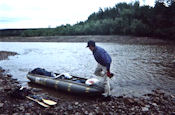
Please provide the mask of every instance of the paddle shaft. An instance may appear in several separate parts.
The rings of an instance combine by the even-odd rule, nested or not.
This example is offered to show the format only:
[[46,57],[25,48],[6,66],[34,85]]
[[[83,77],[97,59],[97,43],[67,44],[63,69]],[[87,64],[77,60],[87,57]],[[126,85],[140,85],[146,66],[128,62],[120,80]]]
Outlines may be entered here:
[[27,98],[35,102],[36,102],[42,106],[47,108],[51,106],[44,104],[44,103],[32,98],[28,96],[25,97]]

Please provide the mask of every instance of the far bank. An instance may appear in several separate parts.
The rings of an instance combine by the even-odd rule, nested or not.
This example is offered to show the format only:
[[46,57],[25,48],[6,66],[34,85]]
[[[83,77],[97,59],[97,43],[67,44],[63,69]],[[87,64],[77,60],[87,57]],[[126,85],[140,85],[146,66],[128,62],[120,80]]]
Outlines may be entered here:
[[82,36],[49,36],[31,37],[0,37],[0,42],[87,42],[89,40],[93,40],[97,42],[119,43],[122,44],[172,44],[175,42],[173,41],[159,39],[148,37],[138,37],[128,36],[110,35],[84,35]]

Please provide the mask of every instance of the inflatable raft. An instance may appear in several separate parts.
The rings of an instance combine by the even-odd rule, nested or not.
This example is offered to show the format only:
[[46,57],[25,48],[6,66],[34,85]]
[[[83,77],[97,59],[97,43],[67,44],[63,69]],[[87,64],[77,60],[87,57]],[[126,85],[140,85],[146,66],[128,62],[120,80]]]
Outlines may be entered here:
[[[73,77],[68,79],[63,76],[61,76],[57,78],[52,77],[43,75],[34,74],[30,72],[27,74],[27,78],[33,83],[34,83],[48,87],[55,88],[55,89],[64,91],[78,94],[93,94],[91,95],[102,94],[104,92],[104,88],[102,84],[101,85],[99,84],[95,84],[88,86],[90,85],[85,84],[85,82],[89,79],[73,76],[71,76]],[[53,73],[58,76],[61,74]]]

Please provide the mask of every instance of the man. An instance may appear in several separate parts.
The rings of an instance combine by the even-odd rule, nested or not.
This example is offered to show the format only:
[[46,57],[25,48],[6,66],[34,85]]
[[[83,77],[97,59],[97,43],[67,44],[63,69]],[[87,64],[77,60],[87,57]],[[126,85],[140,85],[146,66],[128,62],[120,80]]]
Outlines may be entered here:
[[[95,42],[91,40],[89,42],[88,40],[87,46],[92,52],[94,56],[94,57],[98,64],[97,63],[97,67],[94,73],[95,75],[99,76],[104,77],[104,79],[105,91],[104,96],[106,96],[106,97],[111,95],[110,89],[109,78],[111,78],[113,75],[114,74],[110,73],[110,67],[112,60],[109,54],[102,48],[98,46],[96,46]],[[102,73],[103,71],[104,73],[104,74]]]

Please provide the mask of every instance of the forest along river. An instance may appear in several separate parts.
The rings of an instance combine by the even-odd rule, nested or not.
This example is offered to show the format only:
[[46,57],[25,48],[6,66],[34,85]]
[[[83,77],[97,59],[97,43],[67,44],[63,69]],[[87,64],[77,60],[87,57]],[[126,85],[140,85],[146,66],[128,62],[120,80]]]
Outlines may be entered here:
[[[172,62],[174,58],[175,54],[175,46],[163,45],[131,45],[112,43],[96,43],[100,46],[107,50],[111,56],[113,61],[112,62],[111,70],[115,75],[110,82],[113,88],[112,93],[113,96],[125,95],[130,96],[140,96],[146,93],[150,93],[152,89],[158,88],[171,93],[175,93],[175,66]],[[27,86],[28,79],[26,78],[26,74],[31,70],[37,67],[45,68],[46,70],[55,72],[59,73],[66,72],[76,76],[84,77],[88,78],[92,76],[97,64],[93,56],[91,51],[86,47],[86,43],[60,43],[24,42],[0,42],[0,50],[11,51],[17,52],[19,55],[9,57],[9,60],[0,61],[0,65],[16,78],[21,83]]]

